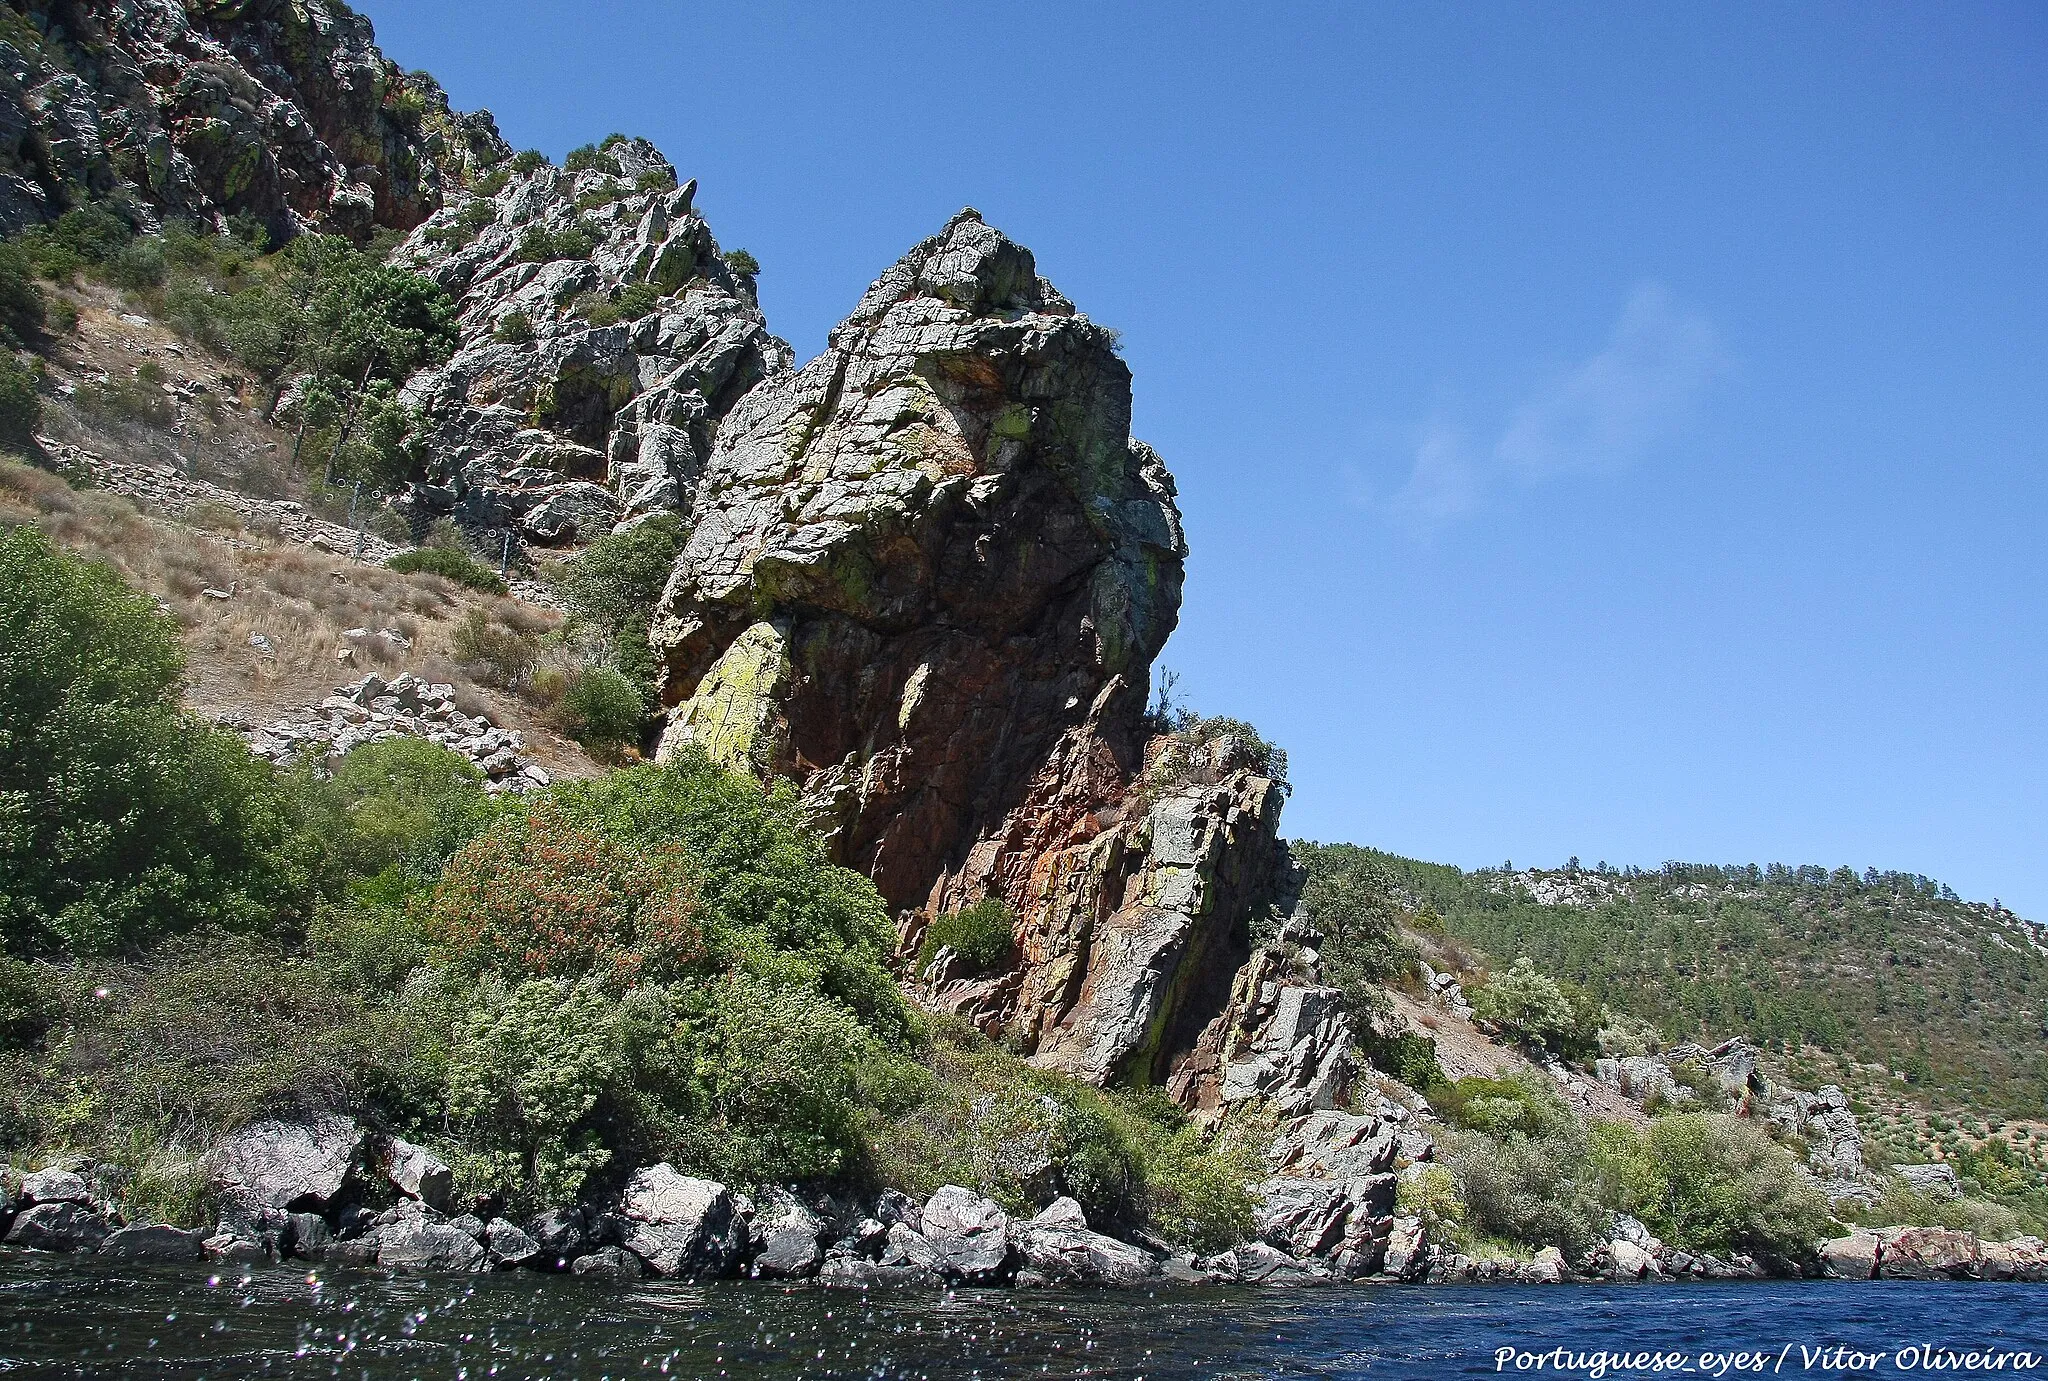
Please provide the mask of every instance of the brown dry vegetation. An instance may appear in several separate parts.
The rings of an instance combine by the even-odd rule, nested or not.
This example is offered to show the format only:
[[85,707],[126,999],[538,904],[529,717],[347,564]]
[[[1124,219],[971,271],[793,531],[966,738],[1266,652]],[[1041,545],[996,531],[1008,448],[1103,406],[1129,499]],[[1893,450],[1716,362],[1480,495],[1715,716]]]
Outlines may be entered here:
[[[551,630],[559,616],[512,600],[480,594],[435,575],[398,573],[279,539],[275,532],[246,526],[232,510],[196,509],[183,521],[145,512],[123,495],[74,487],[52,472],[9,459],[0,461],[0,524],[33,523],[65,547],[110,564],[137,588],[153,596],[182,625],[188,661],[187,702],[203,715],[238,715],[257,722],[318,702],[338,684],[372,670],[388,675],[404,670],[454,685],[466,712],[485,711],[498,723],[524,732],[530,753],[556,774],[586,777],[599,769],[577,745],[543,725],[538,708],[518,697],[483,686],[453,659],[454,629],[474,608],[497,626],[533,636]],[[409,652],[375,635],[387,628],[412,641]],[[360,627],[372,635],[350,639],[344,633]],[[205,594],[208,589],[233,592],[226,600]],[[344,646],[353,650],[347,662],[335,655]],[[267,650],[251,643],[257,634],[270,645]]]

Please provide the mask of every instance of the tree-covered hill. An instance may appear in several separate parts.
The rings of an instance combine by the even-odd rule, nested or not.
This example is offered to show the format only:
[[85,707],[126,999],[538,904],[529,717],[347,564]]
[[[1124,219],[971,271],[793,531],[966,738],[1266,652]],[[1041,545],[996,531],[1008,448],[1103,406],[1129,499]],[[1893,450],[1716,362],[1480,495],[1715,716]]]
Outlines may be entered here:
[[1901,1073],[1912,1088],[1984,1109],[2039,1118],[2048,1107],[2048,930],[1996,905],[1963,901],[1949,889],[1921,875],[1808,867],[1669,864],[1658,871],[1591,869],[1465,871],[1374,852],[1416,906],[1435,911],[1447,932],[1505,964],[1525,954],[1545,971],[1578,981],[1611,1006],[1657,1023],[1670,1036],[1747,1034],[1764,1044],[1812,1045]]

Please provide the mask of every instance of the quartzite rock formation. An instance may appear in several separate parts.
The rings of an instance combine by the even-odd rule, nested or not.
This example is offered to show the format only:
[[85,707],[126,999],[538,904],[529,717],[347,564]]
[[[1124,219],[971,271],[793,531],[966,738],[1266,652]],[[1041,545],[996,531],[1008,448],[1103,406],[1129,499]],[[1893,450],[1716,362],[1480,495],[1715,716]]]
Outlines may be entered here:
[[[1150,662],[1176,624],[1185,554],[1171,476],[1153,450],[1130,436],[1130,378],[1110,332],[1090,322],[1037,273],[1031,254],[966,210],[886,271],[832,336],[827,351],[796,373],[768,375],[726,413],[689,508],[693,527],[652,630],[671,710],[663,753],[694,743],[723,761],[794,778],[841,860],[868,873],[903,918],[907,954],[932,917],[992,895],[1018,912],[1019,962],[1008,972],[972,981],[938,965],[924,990],[928,1001],[1017,1033],[1038,1062],[1093,1080],[1162,1081],[1231,998],[1233,974],[1252,957],[1252,932],[1292,874],[1277,828],[1284,786],[1257,773],[1234,739],[1175,749],[1175,771],[1145,756]],[[1296,1107],[1326,1106],[1337,1091],[1328,1051],[1299,1052],[1289,1037],[1260,1093],[1294,1092]],[[1341,1019],[1321,1036],[1341,1053],[1349,1041]]]
[[750,386],[790,368],[790,348],[767,331],[750,279],[728,268],[704,220],[693,211],[694,182],[679,187],[671,165],[647,141],[620,139],[596,152],[595,166],[569,171],[542,164],[520,172],[503,144],[477,156],[485,171],[451,190],[449,205],[401,246],[393,261],[431,276],[459,300],[462,344],[449,363],[413,377],[404,397],[424,414],[433,472],[411,497],[415,518],[451,511],[470,529],[516,530],[523,540],[554,543],[602,536],[623,520],[669,510],[688,513],[721,419]]
[[489,116],[453,117],[438,86],[422,74],[404,74],[376,48],[370,21],[329,0],[242,0],[238,3],[185,4],[175,0],[126,0],[118,6],[71,0],[30,0],[0,10],[0,232],[11,234],[92,198],[126,199],[144,217],[248,215],[263,221],[276,241],[309,227],[363,237],[376,227],[408,230],[438,207],[443,170],[461,167],[473,136],[490,128]]

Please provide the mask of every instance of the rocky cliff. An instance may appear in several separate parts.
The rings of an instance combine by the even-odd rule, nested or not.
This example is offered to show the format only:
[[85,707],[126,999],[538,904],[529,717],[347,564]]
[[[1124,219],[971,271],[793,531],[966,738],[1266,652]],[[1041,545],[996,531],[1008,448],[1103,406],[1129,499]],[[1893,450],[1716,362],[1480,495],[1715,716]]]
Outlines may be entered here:
[[115,198],[131,205],[139,217],[249,215],[266,222],[276,240],[310,227],[362,237],[377,227],[410,229],[438,207],[444,165],[460,166],[470,138],[489,129],[489,117],[456,118],[430,77],[402,73],[376,49],[370,22],[333,0],[127,0],[117,5],[61,0],[13,0],[0,8],[0,232],[13,233],[90,199]]
[[[925,1000],[1018,1040],[1037,1062],[1094,1081],[1162,1082],[1231,1002],[1234,974],[1252,958],[1252,932],[1290,878],[1277,827],[1284,789],[1216,743],[1180,772],[1145,772],[1150,664],[1176,623],[1185,554],[1171,476],[1152,449],[1130,436],[1130,376],[1108,331],[1087,320],[1037,272],[1032,255],[967,210],[884,272],[810,365],[758,384],[726,414],[690,505],[693,527],[653,630],[670,711],[663,752],[694,743],[727,762],[795,779],[842,860],[869,873],[901,918],[904,955],[915,954],[932,918],[992,896],[1016,912],[1016,963],[994,976],[965,976],[943,951],[920,978]],[[1297,1056],[1288,1040],[1270,1084],[1330,1084],[1327,1058]]]
[[462,345],[447,365],[414,376],[404,396],[423,416],[429,475],[408,500],[416,518],[451,512],[472,529],[516,531],[522,540],[557,543],[600,536],[622,521],[660,511],[690,512],[720,419],[753,384],[790,369],[790,347],[769,333],[748,279],[728,268],[706,223],[693,209],[694,181],[680,186],[669,162],[644,140],[616,140],[575,172],[511,156],[501,145],[483,156],[482,174],[450,189],[449,204],[402,244],[393,261],[434,277],[459,300]]

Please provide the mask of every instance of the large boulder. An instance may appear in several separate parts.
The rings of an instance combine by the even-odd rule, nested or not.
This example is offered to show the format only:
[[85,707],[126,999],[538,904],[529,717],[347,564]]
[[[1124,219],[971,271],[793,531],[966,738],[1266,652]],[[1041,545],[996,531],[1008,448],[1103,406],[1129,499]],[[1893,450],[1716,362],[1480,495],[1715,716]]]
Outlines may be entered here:
[[377,1264],[387,1269],[432,1272],[465,1272],[477,1270],[486,1265],[486,1249],[476,1236],[451,1223],[429,1221],[423,1218],[410,1218],[386,1225],[377,1231]]
[[113,1231],[112,1225],[88,1205],[66,1201],[36,1204],[18,1212],[9,1227],[5,1241],[12,1246],[52,1252],[88,1252],[97,1250]]
[[932,1244],[948,1275],[975,1284],[999,1279],[1011,1263],[1010,1218],[996,1203],[959,1186],[944,1186],[926,1201],[921,1213],[922,1236]]
[[580,1208],[570,1207],[546,1210],[527,1221],[525,1230],[535,1243],[539,1253],[538,1261],[556,1270],[568,1270],[573,1261],[584,1254],[589,1244],[587,1219]]
[[453,1188],[453,1171],[447,1163],[425,1149],[395,1136],[379,1138],[376,1150],[376,1162],[381,1173],[401,1192],[438,1210],[446,1211]]
[[1876,1278],[1883,1249],[1882,1238],[1870,1229],[1857,1228],[1844,1237],[1829,1240],[1821,1245],[1819,1254],[1824,1275],[1837,1279],[1868,1280]]
[[1886,1279],[1932,1280],[1937,1279],[1978,1279],[1984,1274],[1982,1245],[1973,1233],[1944,1228],[1888,1229],[1883,1235],[1883,1249],[1878,1265],[1879,1276]]
[[1148,1251],[1090,1230],[1081,1206],[1074,1200],[1063,1196],[1031,1219],[1014,1227],[1015,1247],[1027,1265],[1049,1283],[1126,1286],[1158,1276],[1160,1262]]
[[803,1278],[815,1273],[824,1255],[820,1243],[827,1226],[819,1216],[788,1192],[777,1190],[764,1195],[751,1220],[749,1230],[754,1257],[749,1270],[753,1276],[771,1278]]
[[324,1209],[338,1196],[358,1158],[364,1137],[351,1120],[336,1113],[302,1121],[265,1120],[245,1127],[218,1145],[206,1160],[208,1173],[222,1196],[248,1206],[275,1210]]
[[21,1183],[18,1196],[23,1205],[69,1203],[88,1204],[93,1200],[90,1188],[80,1175],[68,1169],[52,1166],[26,1176]]
[[510,1268],[532,1264],[542,1255],[540,1246],[533,1237],[505,1218],[494,1218],[486,1226],[485,1245],[492,1264],[501,1268]]
[[722,1276],[732,1273],[742,1259],[747,1241],[747,1226],[737,1213],[734,1196],[723,1184],[682,1174],[664,1162],[634,1173],[621,1196],[624,1245],[660,1276]]
[[124,1227],[109,1234],[98,1246],[99,1254],[122,1259],[156,1261],[196,1261],[204,1258],[205,1233],[159,1224]]

